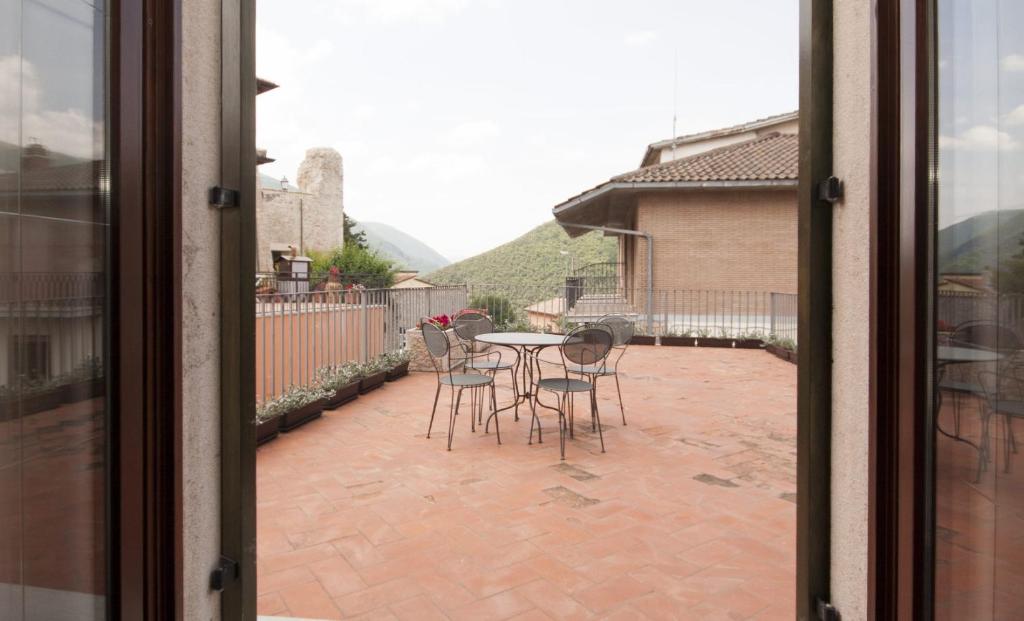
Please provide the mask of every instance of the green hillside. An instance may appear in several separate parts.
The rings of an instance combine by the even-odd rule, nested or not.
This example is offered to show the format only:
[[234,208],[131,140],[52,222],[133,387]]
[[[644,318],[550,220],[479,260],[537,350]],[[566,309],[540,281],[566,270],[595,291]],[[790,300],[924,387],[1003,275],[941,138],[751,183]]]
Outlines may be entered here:
[[426,279],[436,284],[468,284],[480,292],[490,290],[503,295],[517,304],[529,304],[550,298],[557,294],[564,283],[570,257],[559,253],[563,250],[569,250],[577,268],[592,263],[613,262],[617,258],[617,239],[593,232],[572,240],[556,222],[553,220],[537,227],[519,238],[486,252],[453,264],[426,275]]
[[938,246],[940,250],[938,260],[940,273],[980,273],[987,269],[994,269],[997,265],[1005,263],[1011,256],[1021,251],[1024,234],[1024,209],[1002,209],[981,213],[942,229],[938,233]]
[[370,248],[390,259],[401,269],[410,269],[422,272],[429,272],[449,265],[450,261],[430,247],[412,236],[392,226],[382,223],[361,221],[354,227],[356,231],[365,232],[367,242]]

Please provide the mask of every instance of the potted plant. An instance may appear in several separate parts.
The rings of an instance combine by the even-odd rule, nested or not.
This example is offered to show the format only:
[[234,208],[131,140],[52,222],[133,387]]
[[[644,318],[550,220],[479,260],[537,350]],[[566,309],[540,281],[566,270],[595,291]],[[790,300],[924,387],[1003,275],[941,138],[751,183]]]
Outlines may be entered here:
[[256,440],[258,446],[266,443],[279,436],[282,413],[279,400],[275,399],[259,404],[256,409]]
[[66,378],[66,382],[60,386],[61,402],[66,403],[74,403],[102,396],[104,390],[103,367],[101,360],[96,356],[88,356],[77,365]]
[[296,386],[278,398],[281,402],[282,411],[281,430],[287,432],[321,416],[327,395],[319,386]]
[[797,363],[796,344],[790,339],[778,339],[773,337],[766,345],[766,350],[779,358],[793,363]]
[[649,335],[634,334],[631,339],[630,342],[631,345],[656,345],[656,337]]
[[403,349],[385,355],[388,365],[386,380],[390,382],[398,379],[408,374],[409,370],[409,365],[411,358],[411,353],[407,350]]
[[22,415],[29,415],[58,408],[62,402],[61,397],[60,382],[59,378],[52,380],[23,381],[19,395]]
[[328,394],[323,408],[332,410],[357,398],[359,393],[360,379],[356,363],[346,363],[339,365],[324,367],[318,371],[318,380],[320,387]]
[[359,392],[361,394],[365,394],[380,387],[387,380],[387,370],[382,363],[382,358],[379,357],[360,366],[361,378]]

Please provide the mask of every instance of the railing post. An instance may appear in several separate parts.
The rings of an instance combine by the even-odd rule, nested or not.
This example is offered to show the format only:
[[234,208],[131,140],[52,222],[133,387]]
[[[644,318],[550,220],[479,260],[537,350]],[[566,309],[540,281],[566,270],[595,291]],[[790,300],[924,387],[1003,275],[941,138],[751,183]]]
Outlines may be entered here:
[[362,330],[361,345],[361,350],[360,354],[361,360],[364,363],[368,361],[368,349],[369,327],[367,307],[367,303],[368,291],[364,290],[360,291],[361,307]]

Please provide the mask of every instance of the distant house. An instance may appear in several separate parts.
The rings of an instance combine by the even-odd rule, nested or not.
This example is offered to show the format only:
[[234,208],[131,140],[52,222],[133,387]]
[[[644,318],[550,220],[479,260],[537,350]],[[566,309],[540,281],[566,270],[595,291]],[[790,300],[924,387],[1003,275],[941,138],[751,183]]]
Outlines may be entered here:
[[536,303],[527,307],[526,312],[529,325],[535,329],[547,332],[559,332],[559,320],[565,312],[565,298],[560,296]]
[[419,272],[413,271],[400,271],[395,274],[395,279],[392,288],[397,289],[422,288],[430,288],[436,285],[418,277]]
[[966,274],[944,273],[939,276],[937,284],[937,289],[940,294],[991,294],[995,290],[990,286],[988,277],[983,274]]
[[797,289],[797,231],[798,113],[792,112],[739,125],[666,140],[648,145],[639,169],[617,176],[554,207],[554,217],[571,237],[597,230],[618,237],[619,255],[618,286],[636,309],[648,290],[659,292],[653,296],[656,313],[664,300],[680,292],[699,290],[796,293]]

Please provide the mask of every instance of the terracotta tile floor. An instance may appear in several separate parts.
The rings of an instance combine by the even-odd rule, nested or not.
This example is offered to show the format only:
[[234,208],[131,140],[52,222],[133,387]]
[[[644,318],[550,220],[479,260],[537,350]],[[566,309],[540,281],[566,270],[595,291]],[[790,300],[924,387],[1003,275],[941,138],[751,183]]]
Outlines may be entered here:
[[[795,367],[759,350],[633,347],[622,362],[622,381],[629,425],[623,428],[609,383],[600,394],[607,452],[603,455],[580,407],[576,438],[567,444],[567,462],[559,462],[556,419],[549,410],[541,414],[546,434],[544,444],[528,445],[529,415],[514,423],[511,411],[502,414],[503,445],[497,447],[494,434],[471,433],[467,413],[458,419],[453,452],[445,451],[446,412],[429,440],[424,437],[436,380],[433,374],[414,374],[360,399],[258,450],[259,614],[322,619],[354,618],[396,619],[791,619],[794,615]],[[508,390],[499,392],[499,403],[509,399]]]

